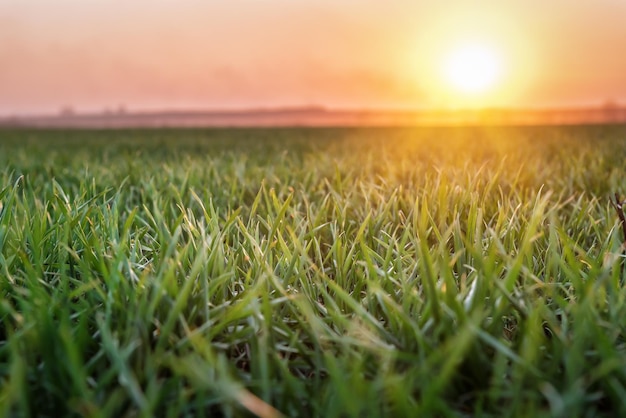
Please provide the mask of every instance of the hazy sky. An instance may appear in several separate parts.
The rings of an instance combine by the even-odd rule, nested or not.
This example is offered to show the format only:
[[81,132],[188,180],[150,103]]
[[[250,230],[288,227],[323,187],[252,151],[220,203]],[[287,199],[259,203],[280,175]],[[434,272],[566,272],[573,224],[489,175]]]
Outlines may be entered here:
[[[607,99],[626,99],[626,0],[425,1],[407,0],[0,0],[0,115],[14,113],[55,112],[68,104],[80,111],[97,111],[122,105],[129,109],[200,108],[230,108],[318,104],[333,107],[507,106],[599,103]],[[441,76],[443,56],[471,38],[496,50],[503,67],[500,82],[480,97],[468,98],[450,90]]]

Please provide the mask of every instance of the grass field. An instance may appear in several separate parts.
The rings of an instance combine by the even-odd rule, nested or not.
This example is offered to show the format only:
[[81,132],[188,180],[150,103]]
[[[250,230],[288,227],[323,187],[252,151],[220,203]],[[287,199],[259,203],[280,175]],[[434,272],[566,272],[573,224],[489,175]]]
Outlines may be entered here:
[[0,131],[0,416],[257,416],[382,417],[419,416],[626,416],[626,290],[621,269],[622,238],[619,220],[608,198],[615,192],[626,193],[626,126],[479,128],[88,131]]

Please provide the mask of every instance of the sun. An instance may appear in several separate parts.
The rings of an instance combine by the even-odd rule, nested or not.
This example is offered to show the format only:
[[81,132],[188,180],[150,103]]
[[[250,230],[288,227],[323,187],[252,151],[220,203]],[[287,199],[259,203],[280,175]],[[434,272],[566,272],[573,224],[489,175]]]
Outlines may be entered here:
[[467,43],[456,47],[446,56],[443,65],[443,70],[447,83],[458,92],[469,94],[477,94],[486,92],[495,87],[501,77],[502,67],[499,56],[495,49],[485,44],[477,43]]

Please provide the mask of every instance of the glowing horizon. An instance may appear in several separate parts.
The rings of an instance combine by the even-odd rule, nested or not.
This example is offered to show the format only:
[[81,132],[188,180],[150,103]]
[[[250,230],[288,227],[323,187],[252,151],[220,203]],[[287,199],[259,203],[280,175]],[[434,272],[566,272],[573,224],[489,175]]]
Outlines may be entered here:
[[[121,107],[133,110],[168,109],[228,109],[319,105],[331,108],[399,108],[512,107],[595,104],[608,100],[626,101],[626,34],[626,2],[607,0],[583,0],[575,3],[559,0],[546,4],[537,0],[506,5],[494,0],[482,1],[479,7],[450,1],[438,2],[396,0],[382,4],[373,0],[319,1],[257,0],[211,1],[188,0],[176,2],[138,0],[130,4],[117,0],[61,0],[54,2],[39,0],[0,0],[0,114],[54,112],[69,105],[78,111],[99,111]],[[475,66],[472,56],[483,56]]]

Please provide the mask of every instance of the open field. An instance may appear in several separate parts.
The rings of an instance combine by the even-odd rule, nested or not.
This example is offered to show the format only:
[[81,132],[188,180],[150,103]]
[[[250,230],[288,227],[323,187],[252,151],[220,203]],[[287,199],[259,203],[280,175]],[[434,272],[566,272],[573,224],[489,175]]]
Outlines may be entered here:
[[263,416],[375,417],[426,416],[626,416],[626,290],[621,269],[622,230],[609,198],[613,192],[626,193],[626,126],[594,127],[471,128],[82,131],[0,131],[0,416]]

